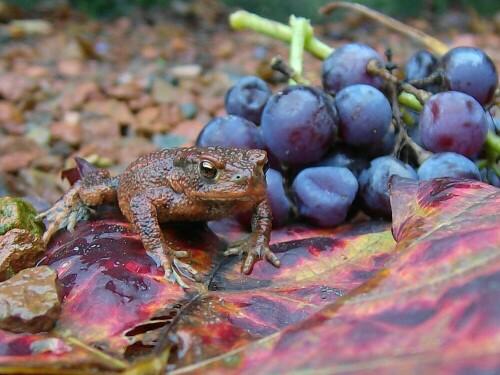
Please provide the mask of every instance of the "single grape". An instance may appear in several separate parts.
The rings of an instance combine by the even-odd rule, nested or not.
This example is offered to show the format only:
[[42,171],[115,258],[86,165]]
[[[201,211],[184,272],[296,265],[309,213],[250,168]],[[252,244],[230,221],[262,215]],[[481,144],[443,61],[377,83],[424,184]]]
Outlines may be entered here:
[[435,71],[438,65],[438,59],[434,55],[429,52],[425,50],[420,50],[412,55],[408,60],[405,69],[405,76],[408,81],[417,80],[428,77],[430,75]]
[[445,177],[462,178],[468,178],[477,180],[481,180],[480,172],[477,166],[471,160],[464,156],[453,152],[444,152],[440,153],[436,153],[424,161],[418,169],[417,172],[419,180],[423,180],[433,178]]
[[283,181],[283,177],[280,172],[272,169],[269,169],[266,174],[267,187],[267,191],[273,216],[273,228],[283,226],[288,221],[291,209],[291,203],[285,192]]
[[479,151],[483,145],[485,140],[488,127],[484,109],[475,99],[468,95],[460,92],[451,91],[434,94],[426,103],[419,119],[420,135],[422,143],[427,150],[434,152],[440,152],[449,151],[458,153],[466,156],[471,157]]
[[496,134],[500,134],[500,118],[496,117],[492,118],[492,119],[494,127],[494,130],[492,129]]
[[500,188],[500,179],[499,177],[492,168],[482,168],[480,172],[481,174],[481,180],[484,182],[496,187]]
[[389,127],[389,129],[384,136],[380,142],[374,142],[370,144],[358,148],[358,152],[364,155],[369,159],[372,159],[381,156],[391,154],[394,149],[396,141],[396,136],[395,131],[393,127]]
[[[285,192],[283,177],[280,172],[269,168],[266,173],[267,193],[272,213],[272,224],[273,228],[283,227],[288,221],[291,211],[291,203]],[[236,214],[237,221],[244,226],[251,227],[252,215],[252,211]]]
[[339,167],[348,168],[357,178],[362,170],[366,169],[368,166],[367,160],[359,156],[358,153],[355,153],[352,148],[336,146],[334,151],[330,152],[323,158],[312,166],[313,167],[326,166],[335,167]]
[[392,110],[389,102],[382,92],[372,86],[361,84],[357,84],[346,87],[339,91],[335,98],[335,102],[339,121],[339,133],[343,140],[348,144],[356,146],[362,146],[380,142],[388,131],[392,116]]
[[[405,76],[407,81],[419,80],[427,77],[434,73],[438,65],[438,59],[434,55],[429,52],[425,50],[420,50],[412,55],[409,59],[406,65],[405,70]],[[439,92],[439,86],[434,84],[425,86],[418,87],[428,91],[435,92]]]
[[255,76],[248,76],[240,79],[227,91],[225,98],[225,108],[228,114],[238,115],[257,124],[260,124],[263,109],[268,99],[272,93],[265,81]]
[[348,43],[334,50],[324,61],[322,67],[322,83],[326,92],[335,93],[346,87],[355,84],[366,84],[379,88],[383,86],[383,81],[381,77],[368,74],[366,71],[366,66],[369,61],[375,59],[382,64],[382,59],[374,49],[366,45],[357,43]]
[[468,47],[458,47],[450,50],[441,58],[441,64],[443,69],[445,86],[449,90],[463,92],[473,97],[482,105],[489,103],[492,99],[499,80],[498,74],[495,65],[486,53],[478,48]]
[[259,129],[254,123],[239,116],[233,115],[227,115],[215,118],[205,125],[205,126],[197,138],[196,145],[205,147],[210,146],[239,147],[255,149],[256,148],[262,149],[263,145],[261,138]]
[[331,226],[339,224],[343,222],[358,190],[358,183],[356,177],[347,168],[331,167],[313,167],[302,170],[296,177],[293,183],[292,188],[294,199],[300,215],[312,221],[316,224],[322,226]]
[[408,114],[411,118],[414,121],[410,124],[406,124],[406,127],[407,133],[416,144],[421,147],[424,147],[421,140],[420,131],[420,127],[418,126],[420,118],[420,113],[410,110],[408,110]]
[[486,116],[485,114],[488,130],[496,134],[499,130],[500,126],[500,119],[495,118],[488,112],[486,112]]
[[418,126],[411,126],[407,128],[407,132],[410,137],[418,146],[423,147],[423,145],[421,141],[420,132],[420,127]]
[[331,104],[328,97],[321,91],[312,87],[300,85],[287,87],[282,91],[271,96],[264,109],[261,124],[263,140],[271,152],[283,161],[296,165],[302,165],[317,161],[327,152],[335,137],[337,130],[337,123],[335,109]]
[[382,156],[371,160],[370,167],[362,172],[358,180],[360,193],[361,203],[363,210],[368,214],[372,216],[390,218],[391,214],[391,209],[388,188],[388,181],[392,175],[396,175],[417,180],[417,174],[413,168],[409,165],[404,163],[392,156]]

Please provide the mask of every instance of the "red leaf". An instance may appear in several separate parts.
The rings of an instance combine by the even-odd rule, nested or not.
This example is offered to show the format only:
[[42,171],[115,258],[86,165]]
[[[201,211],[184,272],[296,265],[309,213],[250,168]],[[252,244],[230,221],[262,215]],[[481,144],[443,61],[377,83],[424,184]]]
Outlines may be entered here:
[[[497,373],[500,369],[500,216],[498,210],[500,199],[500,190],[480,182],[438,179],[419,182],[399,179],[393,181],[391,193],[394,219],[393,230],[399,241],[396,248],[398,254],[376,276],[348,295],[308,318],[276,335],[269,336],[243,348],[192,369],[189,373],[232,373],[247,374],[284,373],[306,371],[321,373],[381,373],[388,374],[417,373]],[[228,369],[227,362],[235,365]]]
[[[51,362],[23,349],[22,340],[13,345],[30,364],[49,367],[72,363],[68,358],[79,358],[72,367],[117,370],[150,353],[165,353],[173,344],[179,348],[170,355],[169,368],[195,373],[286,373],[303,370],[327,373],[354,372],[358,373],[459,372],[497,369],[500,364],[500,303],[499,216],[496,209],[500,200],[499,189],[474,181],[436,180],[422,182],[395,180],[392,187],[393,231],[399,242],[396,247],[387,223],[377,222],[323,229],[294,226],[272,232],[273,248],[283,264],[278,270],[265,261],[258,262],[250,276],[240,275],[241,260],[236,257],[225,258],[220,253],[226,247],[224,239],[236,240],[244,234],[234,221],[211,223],[209,228],[190,224],[165,227],[164,233],[192,253],[189,261],[203,276],[203,282],[186,291],[163,279],[163,270],[146,254],[139,239],[120,215],[109,213],[94,221],[79,223],[74,233],[62,232],[56,235],[45,263],[56,267],[65,289],[63,313],[53,334],[64,335],[61,343],[73,349]],[[99,352],[108,360],[96,363]],[[11,363],[7,354],[0,361]],[[81,347],[94,349],[81,352]]]

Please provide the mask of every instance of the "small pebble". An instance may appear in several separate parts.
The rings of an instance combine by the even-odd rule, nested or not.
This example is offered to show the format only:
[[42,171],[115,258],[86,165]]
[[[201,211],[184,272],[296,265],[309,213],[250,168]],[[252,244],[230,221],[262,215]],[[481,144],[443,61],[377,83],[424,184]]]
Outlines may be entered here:
[[196,117],[198,110],[198,106],[194,103],[181,103],[180,108],[181,112],[184,119],[192,119]]

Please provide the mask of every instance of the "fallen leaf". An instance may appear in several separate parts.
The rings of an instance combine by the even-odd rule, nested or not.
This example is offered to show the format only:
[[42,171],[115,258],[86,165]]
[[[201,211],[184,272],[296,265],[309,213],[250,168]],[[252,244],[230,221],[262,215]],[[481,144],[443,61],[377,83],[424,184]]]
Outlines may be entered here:
[[391,189],[394,221],[393,230],[398,241],[395,254],[385,266],[367,282],[319,312],[293,326],[217,358],[173,373],[261,374],[303,372],[337,374],[468,373],[496,373],[500,368],[500,255],[500,215],[498,211],[500,200],[500,189],[475,181],[438,179],[419,182],[396,178]]

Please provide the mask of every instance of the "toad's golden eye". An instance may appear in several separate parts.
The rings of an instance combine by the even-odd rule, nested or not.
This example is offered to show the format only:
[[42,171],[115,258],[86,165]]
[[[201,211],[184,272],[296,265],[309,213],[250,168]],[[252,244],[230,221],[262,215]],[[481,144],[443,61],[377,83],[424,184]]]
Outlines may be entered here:
[[200,174],[205,178],[212,180],[216,178],[218,174],[218,170],[217,169],[213,164],[213,163],[207,160],[204,160],[200,162],[199,167]]

